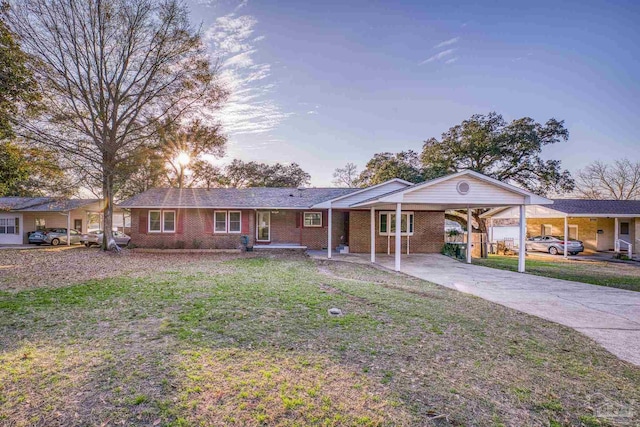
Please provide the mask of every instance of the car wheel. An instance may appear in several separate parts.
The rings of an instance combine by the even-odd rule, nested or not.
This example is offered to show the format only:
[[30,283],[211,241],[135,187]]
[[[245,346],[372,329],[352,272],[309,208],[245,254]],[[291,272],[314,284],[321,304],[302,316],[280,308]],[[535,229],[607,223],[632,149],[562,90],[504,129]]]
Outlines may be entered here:
[[549,249],[549,253],[552,255],[557,255],[558,253],[558,249],[554,247],[552,247]]
[[55,238],[51,241],[51,245],[54,246],[58,246],[60,242],[60,240],[56,238]]
[[84,247],[90,248],[91,246],[92,245],[88,242],[84,244],[86,246]]
[[128,248],[132,247],[131,246],[131,240],[128,240],[125,247]]

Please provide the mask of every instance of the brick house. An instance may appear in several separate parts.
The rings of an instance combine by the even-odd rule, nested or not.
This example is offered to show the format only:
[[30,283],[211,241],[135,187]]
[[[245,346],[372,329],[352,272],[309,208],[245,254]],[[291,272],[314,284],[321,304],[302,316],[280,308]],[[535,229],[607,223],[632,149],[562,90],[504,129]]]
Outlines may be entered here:
[[[119,207],[131,211],[131,237],[134,244],[141,247],[170,248],[211,248],[228,249],[241,247],[241,237],[245,235],[252,247],[326,249],[329,259],[335,249],[347,247],[351,253],[371,253],[372,263],[377,253],[395,254],[396,270],[400,269],[401,254],[440,252],[444,243],[445,211],[449,209],[468,209],[468,222],[471,222],[471,209],[508,206],[545,205],[553,202],[529,192],[472,171],[463,171],[415,185],[397,178],[366,188],[255,188],[233,189],[229,188],[199,189],[154,188],[120,203]],[[466,252],[470,263],[471,242]],[[524,255],[520,267],[524,271]]]
[[[577,199],[554,199],[552,206],[527,206],[526,210],[527,224],[527,237],[543,236],[547,235],[564,236],[566,231],[568,238],[582,241],[586,250],[591,252],[602,251],[626,251],[630,243],[633,252],[637,252],[640,247],[640,200],[599,200]],[[495,238],[513,237],[520,213],[515,208],[499,208],[488,212],[484,216],[489,219],[489,234]]]

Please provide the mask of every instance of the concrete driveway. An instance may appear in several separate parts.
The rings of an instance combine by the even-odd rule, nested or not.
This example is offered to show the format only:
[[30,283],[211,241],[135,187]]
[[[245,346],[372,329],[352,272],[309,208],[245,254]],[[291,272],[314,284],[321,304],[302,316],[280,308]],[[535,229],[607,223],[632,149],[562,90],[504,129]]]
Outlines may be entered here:
[[[518,273],[462,263],[439,254],[417,255],[402,256],[402,272],[444,286],[477,296],[496,303],[570,327],[590,337],[621,359],[640,365],[640,292],[631,291]],[[394,265],[394,256],[377,255],[376,260],[382,266],[393,269]]]

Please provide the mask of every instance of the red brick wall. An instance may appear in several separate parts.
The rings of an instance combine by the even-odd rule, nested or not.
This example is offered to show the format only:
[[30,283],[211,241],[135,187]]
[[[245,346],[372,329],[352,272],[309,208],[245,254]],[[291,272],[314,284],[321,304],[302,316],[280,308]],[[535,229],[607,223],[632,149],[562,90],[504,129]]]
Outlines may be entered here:
[[[424,211],[414,211],[414,234],[410,237],[409,247],[410,253],[436,253],[440,252],[444,243],[444,212]],[[350,252],[357,253],[363,253],[370,252],[370,211],[351,211],[350,216],[349,236]],[[378,231],[379,214],[376,210],[375,220],[376,224],[376,233],[375,240],[377,253],[387,253],[389,248],[392,254],[395,250],[395,236],[379,236]],[[406,253],[407,243],[407,237],[402,236],[402,252]]]
[[255,242],[255,212],[251,210],[241,210],[242,233],[238,234],[220,234],[212,232],[213,216],[214,209],[177,209],[176,233],[147,233],[147,227],[148,209],[132,209],[131,218],[131,232],[132,242],[138,247],[165,248],[175,248],[179,247],[192,248],[198,247],[204,249],[232,249],[241,248],[240,235],[249,235],[251,245]]
[[[139,247],[170,248],[182,247],[191,248],[198,246],[202,248],[231,249],[240,247],[240,235],[249,235],[251,245],[255,244],[256,231],[255,226],[256,214],[255,210],[242,210],[242,234],[223,234],[213,233],[213,209],[178,209],[177,216],[176,233],[147,233],[148,209],[132,209],[132,223],[131,232],[132,242]],[[322,227],[303,227],[303,210],[273,210],[271,214],[271,244],[299,244],[315,250],[327,248],[327,211],[318,211],[323,213]],[[349,243],[351,253],[369,253],[369,211],[336,211],[332,215],[332,246],[336,248],[342,240]],[[410,237],[410,253],[434,253],[440,251],[444,242],[444,212],[427,212],[415,211],[414,216],[414,235]],[[387,253],[387,237],[376,235],[376,252]],[[402,248],[404,253],[407,244],[406,237],[402,237]],[[349,218],[349,231],[345,230],[345,221],[347,214]],[[392,235],[390,242],[390,248],[393,253],[395,240]],[[376,228],[378,218],[376,213]]]

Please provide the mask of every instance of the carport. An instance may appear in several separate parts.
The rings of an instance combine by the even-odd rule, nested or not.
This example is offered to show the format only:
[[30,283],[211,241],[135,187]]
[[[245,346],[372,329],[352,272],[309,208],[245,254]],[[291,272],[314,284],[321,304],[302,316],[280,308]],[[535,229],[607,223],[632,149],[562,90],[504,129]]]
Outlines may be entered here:
[[[375,241],[376,230],[374,225],[376,210],[386,210],[395,211],[395,230],[401,230],[402,215],[404,211],[419,210],[441,211],[452,210],[466,210],[469,235],[467,241],[466,262],[471,264],[471,251],[472,209],[487,209],[501,207],[518,207],[520,212],[519,229],[519,247],[524,249],[526,236],[526,205],[550,205],[553,201],[473,171],[467,170],[458,173],[417,184],[359,202],[350,206],[354,209],[370,208],[371,218],[370,240],[371,246],[371,263],[376,262]],[[394,267],[395,271],[401,271],[402,255],[401,243],[402,232],[395,232]],[[525,250],[519,250],[518,272],[525,272]]]

